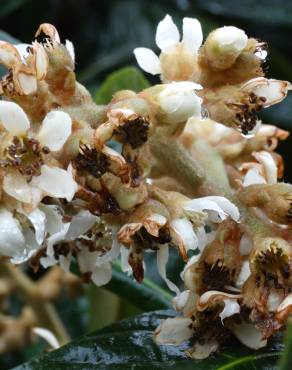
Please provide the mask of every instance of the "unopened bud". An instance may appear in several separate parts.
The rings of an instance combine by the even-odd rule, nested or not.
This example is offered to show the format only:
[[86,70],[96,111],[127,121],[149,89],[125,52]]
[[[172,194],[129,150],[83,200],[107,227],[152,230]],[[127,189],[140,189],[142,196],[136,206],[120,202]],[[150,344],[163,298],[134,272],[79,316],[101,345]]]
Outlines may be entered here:
[[165,114],[165,122],[171,124],[176,124],[181,122],[185,122],[189,118],[193,116],[201,117],[201,98],[196,95],[195,90],[201,89],[201,86],[195,83],[184,81],[182,82],[178,82],[165,85],[166,87],[158,94],[157,99],[159,105],[162,110]]
[[204,51],[207,59],[212,68],[222,70],[226,69],[232,66],[235,61],[242,51],[246,46],[248,38],[245,32],[236,27],[230,26],[226,26],[217,29],[211,33],[206,40],[204,47]]

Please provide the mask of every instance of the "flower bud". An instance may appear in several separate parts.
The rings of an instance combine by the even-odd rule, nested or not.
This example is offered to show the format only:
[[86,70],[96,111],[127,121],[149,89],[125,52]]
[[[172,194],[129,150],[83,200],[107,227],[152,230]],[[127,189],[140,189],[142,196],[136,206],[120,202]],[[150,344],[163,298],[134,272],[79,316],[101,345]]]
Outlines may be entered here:
[[207,59],[209,63],[213,69],[222,70],[230,68],[242,51],[246,46],[248,38],[245,32],[236,27],[231,26],[227,26],[216,29],[208,36],[204,45],[204,51]]
[[157,101],[160,107],[165,114],[165,122],[171,124],[176,124],[181,122],[185,122],[189,118],[193,116],[201,117],[201,98],[197,96],[194,90],[201,89],[201,86],[195,83],[190,82],[186,81],[181,82],[173,83],[165,85],[166,87],[159,93],[157,97]]

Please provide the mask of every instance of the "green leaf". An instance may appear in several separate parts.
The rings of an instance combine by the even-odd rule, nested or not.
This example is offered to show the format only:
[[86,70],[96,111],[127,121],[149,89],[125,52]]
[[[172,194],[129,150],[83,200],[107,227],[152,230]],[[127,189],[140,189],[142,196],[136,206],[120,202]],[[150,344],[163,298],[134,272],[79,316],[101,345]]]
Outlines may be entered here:
[[110,282],[105,286],[105,288],[123,298],[144,311],[150,311],[156,309],[163,309],[171,307],[171,300],[172,296],[169,292],[163,289],[150,279],[145,277],[142,284],[137,283],[132,277],[127,276],[121,269],[118,263],[114,263],[113,268],[112,278]]
[[292,359],[291,355],[292,347],[292,324],[291,317],[288,322],[287,328],[285,336],[285,348],[283,352],[279,366],[279,369],[282,370],[291,370],[292,368]]
[[196,6],[216,16],[229,17],[250,21],[280,25],[292,25],[292,4],[290,1],[282,0],[271,0],[268,2],[264,0],[223,0],[196,0]]
[[229,344],[222,348],[220,353],[211,356],[204,360],[193,360],[187,357],[185,350],[191,344],[185,344],[178,346],[157,346],[153,340],[153,332],[161,320],[174,315],[174,311],[168,310],[148,313],[118,322],[99,331],[88,334],[57,350],[16,368],[18,370],[49,370],[53,369],[88,370],[92,369],[107,370],[159,370],[163,369],[182,370],[266,370],[276,369],[276,363],[283,345],[275,340],[262,350],[254,351],[249,350],[233,340]]
[[101,85],[96,94],[96,102],[99,104],[106,104],[110,102],[114,93],[120,90],[132,90],[137,92],[149,87],[149,83],[141,72],[137,68],[133,67],[125,67],[118,70],[109,75],[106,79]]

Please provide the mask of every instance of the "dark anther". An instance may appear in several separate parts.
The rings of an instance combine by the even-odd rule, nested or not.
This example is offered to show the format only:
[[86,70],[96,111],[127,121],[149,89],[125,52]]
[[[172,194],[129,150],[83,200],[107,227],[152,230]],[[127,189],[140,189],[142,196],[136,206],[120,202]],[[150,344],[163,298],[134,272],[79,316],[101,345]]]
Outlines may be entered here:
[[80,151],[78,155],[75,159],[73,163],[76,169],[82,171],[87,171],[96,178],[100,178],[107,170],[109,164],[106,155],[97,151],[94,147],[93,149],[85,145],[80,146]]
[[142,145],[146,142],[148,138],[149,123],[144,117],[138,116],[128,120],[116,129],[113,133],[116,135],[117,139],[124,143],[129,143],[133,149],[135,149]]

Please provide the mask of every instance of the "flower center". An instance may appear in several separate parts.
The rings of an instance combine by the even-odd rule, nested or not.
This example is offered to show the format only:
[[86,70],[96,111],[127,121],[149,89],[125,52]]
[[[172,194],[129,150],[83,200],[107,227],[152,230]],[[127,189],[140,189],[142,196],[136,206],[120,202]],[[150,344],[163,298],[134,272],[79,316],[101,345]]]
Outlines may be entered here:
[[114,132],[118,140],[124,143],[129,143],[133,149],[135,149],[144,144],[148,140],[149,122],[143,117],[134,115],[133,117],[129,117],[122,125],[117,128]]
[[50,153],[49,148],[45,147],[41,147],[39,142],[35,139],[31,138],[25,138],[21,139],[16,136],[14,136],[11,143],[4,151],[4,159],[0,159],[0,167],[9,168],[9,167],[16,168],[22,175],[30,177],[33,176],[39,176],[41,172],[41,167],[44,163],[44,156]]

